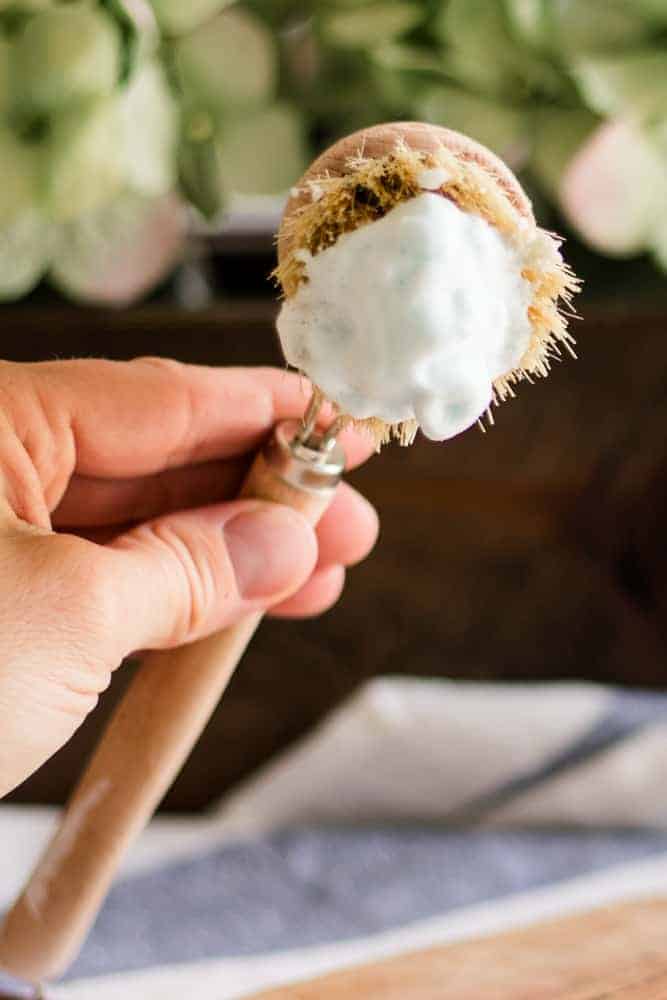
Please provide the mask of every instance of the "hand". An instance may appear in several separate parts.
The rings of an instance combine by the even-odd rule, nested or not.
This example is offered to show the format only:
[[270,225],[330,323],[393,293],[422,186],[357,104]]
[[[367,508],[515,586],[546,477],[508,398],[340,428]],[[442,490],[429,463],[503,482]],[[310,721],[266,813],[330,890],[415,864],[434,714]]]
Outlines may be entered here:
[[[369,503],[343,483],[316,531],[289,508],[252,500],[233,500],[253,453],[278,419],[302,415],[307,398],[299,378],[272,369],[210,369],[153,358],[129,362],[79,361],[24,365],[0,363],[0,796],[22,781],[68,740],[95,705],[121,660],[136,649],[177,647],[225,627],[249,611],[270,608],[274,614],[297,617],[319,613],[336,601],[344,583],[344,567],[366,556],[376,539],[378,518]],[[367,457],[372,447],[356,434],[347,433],[343,440],[351,465]]]

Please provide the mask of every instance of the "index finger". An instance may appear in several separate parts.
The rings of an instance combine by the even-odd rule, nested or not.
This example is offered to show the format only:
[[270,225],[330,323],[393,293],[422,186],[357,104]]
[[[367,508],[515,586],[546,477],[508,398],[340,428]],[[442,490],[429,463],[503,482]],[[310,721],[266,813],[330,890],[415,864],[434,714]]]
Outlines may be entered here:
[[[27,366],[39,379],[39,395],[71,429],[75,453],[75,470],[78,474],[106,478],[124,478],[154,474],[175,467],[217,459],[235,457],[256,448],[278,420],[302,417],[311,391],[309,381],[291,372],[270,368],[218,368],[184,364],[162,358],[143,358],[128,362],[89,360],[39,363]],[[362,432],[346,431],[343,441],[350,468],[365,460],[373,451],[373,443]]]

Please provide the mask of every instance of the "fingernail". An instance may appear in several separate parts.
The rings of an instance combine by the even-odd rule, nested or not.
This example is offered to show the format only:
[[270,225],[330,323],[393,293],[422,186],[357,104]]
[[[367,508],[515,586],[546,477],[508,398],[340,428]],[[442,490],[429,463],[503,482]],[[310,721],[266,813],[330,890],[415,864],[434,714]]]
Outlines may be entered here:
[[233,567],[240,596],[250,600],[269,599],[287,594],[301,585],[312,571],[317,555],[317,547],[313,530],[302,516],[289,508],[277,505],[266,505],[238,514],[223,526],[228,551]]

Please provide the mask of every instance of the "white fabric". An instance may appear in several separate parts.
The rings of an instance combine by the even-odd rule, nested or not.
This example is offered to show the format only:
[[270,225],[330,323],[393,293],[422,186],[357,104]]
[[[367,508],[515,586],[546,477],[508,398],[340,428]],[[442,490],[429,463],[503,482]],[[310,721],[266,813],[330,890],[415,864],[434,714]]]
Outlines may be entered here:
[[650,898],[667,893],[667,860],[666,856],[659,859],[618,866],[602,874],[576,879],[553,888],[537,890],[499,901],[475,906],[446,917],[425,921],[374,937],[315,948],[241,958],[197,963],[85,980],[49,991],[49,1000],[174,1000],[233,1000],[267,988],[322,975],[337,969],[358,965],[405,952],[472,937],[487,935],[625,900]]
[[[282,754],[205,817],[161,817],[154,821],[127,857],[122,874],[144,871],[234,840],[256,837],[281,827],[309,823],[434,821],[545,766],[545,780],[491,810],[486,821],[494,825],[539,825],[568,822],[588,826],[647,825],[667,829],[667,808],[662,794],[667,767],[667,721],[638,726],[621,740],[560,771],[549,773],[549,762],[576,746],[618,709],[618,694],[591,684],[520,685],[464,684],[388,677],[368,684],[295,747]],[[667,892],[667,859],[667,855],[482,905],[477,905],[370,938],[269,955],[191,963],[180,967],[163,967],[64,985],[52,991],[58,1000],[121,1000],[169,1000],[189,996],[223,1000],[276,984],[408,949],[494,931],[615,900]],[[58,816],[53,809],[0,806],[0,909],[8,905],[40,853]]]

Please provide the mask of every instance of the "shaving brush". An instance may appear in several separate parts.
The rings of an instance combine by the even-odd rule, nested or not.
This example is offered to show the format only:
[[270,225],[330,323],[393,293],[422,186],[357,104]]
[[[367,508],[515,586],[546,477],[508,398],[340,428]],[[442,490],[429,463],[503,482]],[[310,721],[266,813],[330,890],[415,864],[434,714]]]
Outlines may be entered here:
[[[378,446],[394,437],[408,445],[420,426],[427,435],[441,440],[463,430],[509,394],[520,379],[545,375],[559,346],[572,347],[559,301],[567,302],[577,283],[559,254],[557,240],[537,227],[528,199],[510,171],[488,150],[454,131],[417,123],[380,124],[343,139],[322,155],[298,183],[286,207],[278,239],[278,277],[284,296],[278,327],[288,360],[313,382],[313,393],[303,420],[280,425],[255,462],[242,494],[292,505],[315,523],[326,509],[342,471],[344,457],[336,436],[350,422],[371,435]],[[76,955],[130,843],[143,829],[203,730],[262,615],[256,614],[219,634],[177,650],[149,654],[119,705],[66,809],[60,827],[0,932],[0,965],[35,980],[62,972]],[[326,426],[321,418],[323,401],[331,402],[334,415]]]
[[[286,300],[277,325],[287,360],[313,380],[318,398],[331,400],[343,421],[351,421],[370,432],[379,446],[394,436],[407,445],[420,425],[428,436],[441,440],[460,432],[491,406],[511,396],[517,381],[548,374],[550,361],[562,347],[573,351],[565,314],[578,283],[559,254],[559,239],[537,227],[529,200],[511,171],[487,149],[452,130],[418,123],[392,123],[369,128],[342,139],[317,159],[292,190],[278,237],[279,262],[275,274]],[[412,381],[400,372],[414,363],[420,365]],[[470,365],[488,368],[488,377],[480,381]],[[446,414],[459,403],[458,420]],[[333,336],[339,339],[335,349],[325,349]],[[326,327],[318,341],[318,324]]]

